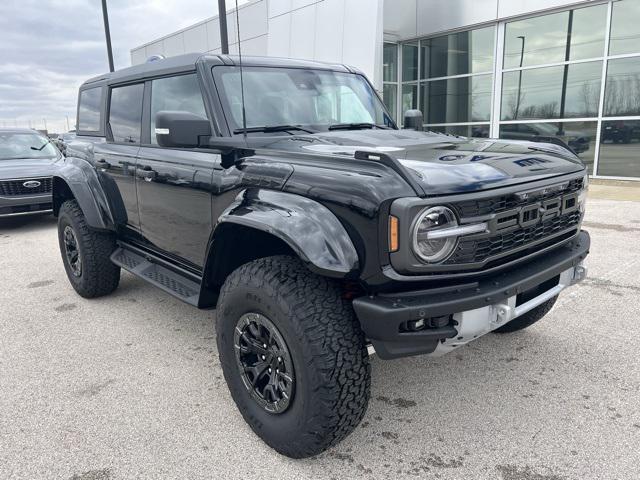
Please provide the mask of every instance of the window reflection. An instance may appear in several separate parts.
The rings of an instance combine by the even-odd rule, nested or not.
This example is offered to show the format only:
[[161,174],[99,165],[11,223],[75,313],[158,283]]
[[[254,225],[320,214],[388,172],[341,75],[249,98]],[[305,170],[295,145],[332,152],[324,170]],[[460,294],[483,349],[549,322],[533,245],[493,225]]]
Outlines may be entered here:
[[143,99],[144,84],[136,84],[134,85],[114,88],[111,92],[111,96],[109,114],[109,123],[114,141],[122,143],[140,143],[140,137]]
[[621,176],[640,177],[640,120],[626,120],[624,121],[604,121],[602,125],[598,172],[599,175],[612,176]]
[[418,103],[417,84],[406,84],[402,86],[402,116],[408,110],[418,108]]
[[385,43],[383,49],[383,82],[397,82],[397,63],[398,57],[396,44]]
[[97,87],[81,91],[80,96],[78,118],[78,129],[81,131],[92,131],[96,132],[100,130],[100,118],[102,94],[102,88]]
[[504,64],[505,69],[583,59],[602,57],[604,48],[607,11],[607,5],[599,5],[508,23],[506,26]]
[[640,57],[629,58],[610,60],[607,67],[607,76],[605,90],[605,116],[619,116],[640,115]]
[[426,110],[428,123],[456,123],[486,121],[490,120],[492,84],[492,75],[479,75],[475,76],[427,82],[422,84],[422,104]]
[[421,42],[421,78],[434,78],[481,72],[490,72],[493,67],[494,37],[494,27],[474,30],[452,34],[425,40]]
[[602,62],[590,62],[578,64],[508,72],[504,73],[502,99],[502,120],[529,119],[542,119],[588,117],[597,116],[600,93],[600,85],[602,70]]
[[386,107],[392,116],[394,120],[396,120],[397,110],[397,85],[393,84],[383,84],[383,100]]
[[570,147],[582,160],[588,167],[591,174],[595,151],[595,141],[597,133],[597,122],[593,122],[563,122],[502,124],[500,128],[500,138],[505,139],[552,143]]
[[613,4],[610,45],[609,54],[614,55],[639,52],[640,48],[639,42],[640,38],[640,30],[638,27],[640,24],[640,3],[636,0],[621,0]]
[[418,80],[418,48],[417,44],[404,44],[402,48],[402,82],[413,81]]

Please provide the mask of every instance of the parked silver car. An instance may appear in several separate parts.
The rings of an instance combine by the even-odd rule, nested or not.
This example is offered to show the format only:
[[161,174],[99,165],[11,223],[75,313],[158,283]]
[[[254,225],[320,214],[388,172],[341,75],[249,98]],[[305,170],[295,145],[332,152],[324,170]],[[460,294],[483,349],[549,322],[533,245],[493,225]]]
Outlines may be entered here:
[[52,173],[55,167],[55,163],[62,158],[62,154],[51,142],[49,138],[32,129],[0,129],[0,218],[23,215],[50,212],[52,208]]

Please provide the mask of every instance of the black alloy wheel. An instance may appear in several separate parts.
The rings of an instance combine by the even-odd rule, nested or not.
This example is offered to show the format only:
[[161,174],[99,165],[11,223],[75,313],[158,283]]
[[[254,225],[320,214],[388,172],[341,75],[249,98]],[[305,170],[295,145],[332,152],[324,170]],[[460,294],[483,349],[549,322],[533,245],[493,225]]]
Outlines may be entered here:
[[82,277],[82,262],[77,238],[74,229],[68,224],[64,229],[63,236],[65,253],[70,269],[75,277]]
[[295,377],[293,364],[290,352],[282,336],[276,327],[266,316],[256,313],[246,313],[239,318],[234,333],[234,347],[236,355],[236,362],[244,385],[254,400],[266,411],[273,414],[280,414],[286,411],[292,400],[295,390]]

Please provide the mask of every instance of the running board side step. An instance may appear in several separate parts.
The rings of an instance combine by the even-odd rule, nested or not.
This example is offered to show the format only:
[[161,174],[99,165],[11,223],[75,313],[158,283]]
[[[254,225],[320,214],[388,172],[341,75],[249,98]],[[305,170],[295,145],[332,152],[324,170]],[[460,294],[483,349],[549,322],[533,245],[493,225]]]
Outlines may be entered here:
[[146,257],[123,247],[119,247],[113,253],[110,258],[113,263],[153,285],[181,300],[193,306],[198,306],[200,288],[200,284],[185,276],[150,260],[150,257]]

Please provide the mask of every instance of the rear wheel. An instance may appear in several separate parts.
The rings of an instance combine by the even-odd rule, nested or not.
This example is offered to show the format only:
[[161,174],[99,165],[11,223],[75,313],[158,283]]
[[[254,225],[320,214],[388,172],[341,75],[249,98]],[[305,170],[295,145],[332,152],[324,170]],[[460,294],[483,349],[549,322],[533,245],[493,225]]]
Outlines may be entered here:
[[540,320],[551,310],[558,298],[558,296],[556,296],[527,312],[493,331],[497,333],[510,333],[524,329],[532,325]]
[[59,245],[65,269],[70,282],[77,293],[86,298],[91,298],[103,296],[113,292],[118,287],[120,276],[120,269],[110,261],[110,256],[116,248],[115,237],[109,233],[99,232],[90,229],[80,208],[75,200],[68,200],[61,206],[58,218],[58,231]]
[[278,452],[293,458],[302,458],[316,455],[340,441],[353,431],[365,414],[370,393],[370,367],[364,337],[349,302],[343,299],[337,285],[320,276],[313,275],[296,259],[284,256],[260,259],[244,265],[230,275],[223,286],[217,308],[217,338],[220,361],[232,396],[244,418],[257,435]]

